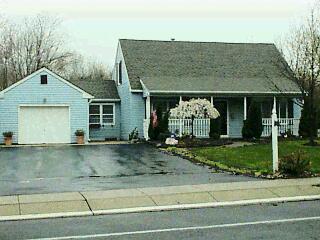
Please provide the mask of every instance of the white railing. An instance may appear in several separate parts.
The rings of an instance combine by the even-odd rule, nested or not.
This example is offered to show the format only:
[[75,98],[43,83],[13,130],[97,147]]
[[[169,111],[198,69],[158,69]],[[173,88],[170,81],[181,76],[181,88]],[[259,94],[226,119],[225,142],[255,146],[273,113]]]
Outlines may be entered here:
[[[298,136],[299,134],[298,132],[299,128],[299,124],[300,120],[299,119],[291,118],[279,118],[278,120],[280,125],[279,128],[279,135],[286,133],[288,133],[288,132],[295,136]],[[271,135],[272,123],[272,122],[271,118],[263,118],[262,120],[263,130],[262,137],[267,137]]]
[[[192,120],[190,119],[169,119],[169,131],[172,133],[177,133],[178,136],[187,135],[191,134],[192,130]],[[209,137],[210,127],[210,119],[194,119],[193,126],[193,134],[197,137],[202,137],[204,138]]]

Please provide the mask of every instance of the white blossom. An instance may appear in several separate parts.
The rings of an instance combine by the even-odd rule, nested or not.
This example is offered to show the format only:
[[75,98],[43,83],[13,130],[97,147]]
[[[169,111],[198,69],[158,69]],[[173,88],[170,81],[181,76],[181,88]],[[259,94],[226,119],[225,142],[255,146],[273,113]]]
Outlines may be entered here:
[[220,115],[216,108],[206,99],[202,99],[198,98],[199,99],[192,99],[189,101],[180,101],[179,105],[176,107],[170,110],[170,117],[175,118],[183,118],[181,119],[190,118],[209,118],[214,119],[220,116]]

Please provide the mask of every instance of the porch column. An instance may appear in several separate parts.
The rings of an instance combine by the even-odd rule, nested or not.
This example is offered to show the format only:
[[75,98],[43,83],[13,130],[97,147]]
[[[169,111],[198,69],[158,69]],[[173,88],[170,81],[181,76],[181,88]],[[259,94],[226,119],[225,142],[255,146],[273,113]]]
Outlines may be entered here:
[[182,96],[180,96],[179,100],[179,104],[182,100]]
[[273,109],[276,109],[276,97],[274,95],[273,102],[274,102],[273,105]]
[[213,107],[213,96],[211,96],[211,104]]
[[144,125],[144,138],[147,140],[149,140],[148,132],[150,121],[151,109],[151,105],[150,96],[147,96],[146,98],[146,102],[145,107],[146,117]]
[[248,119],[247,118],[247,97],[244,97],[244,120]]

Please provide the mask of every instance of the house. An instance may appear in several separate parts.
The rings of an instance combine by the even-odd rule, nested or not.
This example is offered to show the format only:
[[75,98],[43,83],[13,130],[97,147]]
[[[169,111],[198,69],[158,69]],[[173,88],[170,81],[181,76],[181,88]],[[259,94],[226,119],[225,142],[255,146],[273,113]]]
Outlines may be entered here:
[[[116,139],[127,139],[131,131],[137,127],[140,137],[148,138],[148,129],[151,112],[161,106],[164,112],[175,106],[181,101],[196,98],[206,98],[219,110],[222,121],[222,133],[224,137],[237,138],[241,137],[241,130],[251,101],[260,101],[265,129],[263,135],[270,136],[271,110],[275,102],[281,125],[280,130],[297,133],[301,110],[296,101],[301,95],[301,91],[293,80],[284,60],[273,44],[164,41],[134,40],[121,39],[118,44],[112,80],[104,80],[98,79],[89,81],[77,80],[69,81],[44,67],[0,92],[0,133],[11,130],[14,134],[13,142],[21,144],[64,143],[72,143],[76,141],[74,132],[79,129],[85,130],[85,141]],[[169,119],[169,129],[173,132],[179,130],[180,135],[189,131],[187,120]],[[199,120],[199,126],[195,123],[196,136],[208,137],[208,120]]]
[[[246,43],[189,42],[185,41],[158,41],[121,39],[118,44],[113,78],[116,82],[121,102],[121,138],[126,138],[132,129],[136,127],[143,136],[147,139],[150,113],[159,106],[168,110],[178,104],[180,100],[187,100],[191,98],[206,98],[211,101],[221,114],[222,122],[222,133],[225,137],[240,138],[243,122],[246,118],[250,102],[254,99],[261,102],[261,108],[265,127],[264,136],[270,135],[271,119],[271,112],[274,102],[276,102],[282,130],[290,130],[293,134],[297,134],[298,122],[300,118],[301,110],[295,102],[297,98],[301,97],[301,91],[294,81],[285,61],[274,44]],[[175,124],[177,120],[171,119],[168,124],[171,131],[180,129]],[[209,136],[207,131],[203,136]]]

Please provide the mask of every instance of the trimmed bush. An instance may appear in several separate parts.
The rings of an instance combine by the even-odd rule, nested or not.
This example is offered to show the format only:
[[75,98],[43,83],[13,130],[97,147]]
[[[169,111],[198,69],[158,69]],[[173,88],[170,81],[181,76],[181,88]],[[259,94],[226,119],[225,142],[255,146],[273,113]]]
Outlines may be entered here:
[[311,163],[310,161],[305,159],[306,157],[305,152],[301,151],[297,151],[297,152],[292,153],[281,158],[279,164],[279,168],[280,172],[291,176],[302,176],[306,173],[310,171],[311,167]]
[[254,138],[258,139],[260,138],[263,131],[262,118],[260,104],[254,101],[250,104],[250,106],[248,112],[247,118],[244,122],[242,130],[242,134],[243,138],[245,138],[249,139]]
[[215,119],[210,119],[210,130],[209,135],[211,139],[220,139],[221,133],[221,117],[219,117]]

